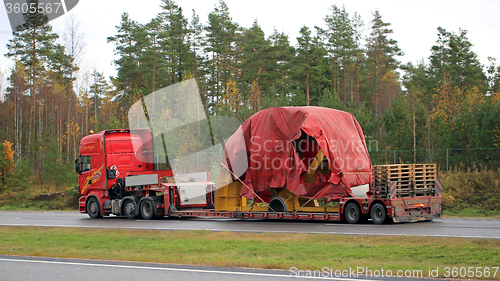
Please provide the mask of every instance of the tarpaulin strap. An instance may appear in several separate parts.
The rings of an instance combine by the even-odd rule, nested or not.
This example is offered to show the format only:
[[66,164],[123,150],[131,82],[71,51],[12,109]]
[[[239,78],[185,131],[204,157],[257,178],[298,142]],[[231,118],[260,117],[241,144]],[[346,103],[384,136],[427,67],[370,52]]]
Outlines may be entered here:
[[315,197],[325,189],[328,185],[328,184],[324,186],[326,187],[324,187],[317,193],[312,197],[297,210],[298,211],[312,200],[316,198]]
[[[266,202],[261,198],[251,189],[237,176],[225,165],[221,161],[221,165],[229,172],[239,181],[241,182],[243,186],[244,186],[254,194],[257,198],[263,202]],[[268,206],[273,212],[276,212],[273,208],[269,206],[269,203]]]
[[372,172],[343,172],[340,174],[372,174]]

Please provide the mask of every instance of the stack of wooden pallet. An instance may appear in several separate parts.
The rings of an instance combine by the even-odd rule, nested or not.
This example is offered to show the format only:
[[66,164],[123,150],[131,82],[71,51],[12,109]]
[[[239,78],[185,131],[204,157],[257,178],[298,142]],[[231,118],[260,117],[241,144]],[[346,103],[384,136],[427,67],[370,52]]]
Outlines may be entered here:
[[426,196],[431,195],[431,192],[434,187],[434,182],[437,178],[437,169],[436,164],[401,164],[399,165],[375,165],[373,168],[373,176],[374,182],[373,191],[375,198],[386,198],[389,191],[389,182],[397,182],[397,197],[405,197]]
[[415,164],[413,170],[414,188],[415,196],[429,196],[431,192],[434,187],[435,181],[437,178],[437,164]]

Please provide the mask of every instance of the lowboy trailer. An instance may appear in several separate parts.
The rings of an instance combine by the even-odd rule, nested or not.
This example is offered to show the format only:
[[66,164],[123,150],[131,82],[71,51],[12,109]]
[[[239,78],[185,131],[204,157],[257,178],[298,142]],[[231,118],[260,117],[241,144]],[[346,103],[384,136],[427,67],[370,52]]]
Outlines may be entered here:
[[[351,174],[362,175],[356,179],[360,185],[350,187],[340,182],[336,185],[330,182],[334,178],[333,157],[325,146],[320,145],[313,149],[301,151],[300,145],[291,143],[295,160],[306,165],[296,182],[307,191],[297,191],[291,187],[296,172],[284,168],[269,172],[258,170],[253,172],[260,180],[266,178],[274,183],[259,190],[258,180],[252,182],[249,167],[243,175],[237,175],[232,170],[226,157],[231,150],[225,150],[217,183],[211,182],[209,172],[175,175],[173,170],[155,170],[153,163],[153,145],[151,133],[148,129],[107,130],[86,136],[81,140],[79,154],[75,162],[78,175],[79,211],[95,218],[111,215],[148,219],[166,217],[210,217],[305,220],[345,221],[355,223],[371,220],[376,224],[387,222],[426,221],[442,216],[441,182],[437,177],[436,164],[392,165],[371,166],[341,173],[340,181]],[[315,134],[302,125],[300,135],[294,141]],[[281,177],[290,182],[289,186],[277,184],[273,179]],[[320,137],[307,140],[311,143],[320,143]],[[303,112],[310,114],[309,108],[301,108]],[[278,174],[280,170],[291,174]]]

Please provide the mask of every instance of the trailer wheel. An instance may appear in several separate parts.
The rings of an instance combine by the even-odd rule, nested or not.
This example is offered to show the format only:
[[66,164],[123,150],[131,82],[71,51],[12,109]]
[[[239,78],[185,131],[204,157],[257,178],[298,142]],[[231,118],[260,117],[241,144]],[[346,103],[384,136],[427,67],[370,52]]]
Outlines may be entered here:
[[373,223],[378,225],[383,224],[386,220],[387,216],[387,212],[384,205],[380,203],[375,203],[372,207],[370,213],[371,218],[373,222]]
[[155,209],[154,202],[151,200],[143,200],[140,204],[140,209],[139,209],[141,217],[145,220],[149,220],[153,218],[155,214]]
[[94,197],[92,197],[88,200],[87,205],[87,212],[90,218],[94,219],[99,218],[103,217],[102,216],[100,209],[100,206],[98,200]]
[[356,204],[352,202],[347,204],[344,210],[344,216],[346,220],[349,224],[354,224],[358,223],[361,217],[361,213],[360,209],[357,204]]
[[125,216],[129,219],[134,219],[136,216],[136,203],[130,200],[126,200],[124,204],[123,202],[123,208]]

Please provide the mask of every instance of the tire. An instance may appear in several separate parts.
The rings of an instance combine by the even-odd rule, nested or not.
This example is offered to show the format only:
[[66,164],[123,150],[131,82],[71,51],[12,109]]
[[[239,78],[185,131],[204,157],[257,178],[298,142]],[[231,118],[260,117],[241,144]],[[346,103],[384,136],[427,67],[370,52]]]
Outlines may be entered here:
[[356,203],[355,203],[352,202],[347,204],[344,210],[344,216],[346,221],[350,224],[355,224],[359,222],[361,217],[361,213],[360,209]]
[[374,224],[380,225],[384,223],[386,221],[387,217],[387,213],[386,209],[384,205],[380,203],[375,203],[372,207],[370,212],[370,216]]
[[268,212],[287,212],[287,207],[286,203],[283,198],[279,197],[274,197],[270,202],[268,208]]
[[95,197],[92,197],[88,200],[87,205],[87,212],[90,218],[95,219],[100,218],[102,217],[101,210],[99,202]]
[[143,200],[140,204],[140,209],[139,209],[141,217],[145,220],[149,220],[155,217],[155,209],[154,202],[151,200]]
[[136,215],[136,203],[131,200],[126,200],[123,204],[123,211],[127,219],[135,219]]

